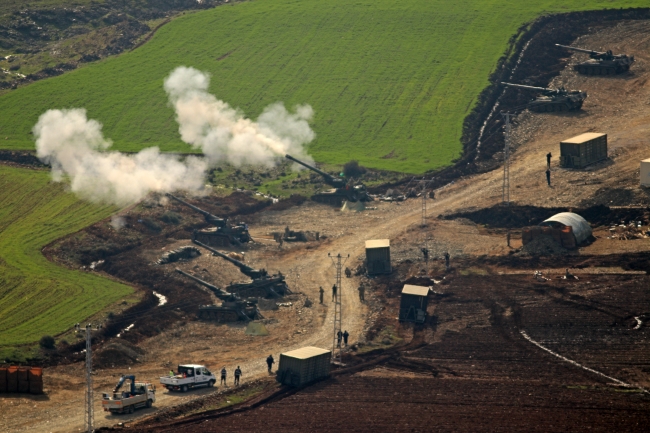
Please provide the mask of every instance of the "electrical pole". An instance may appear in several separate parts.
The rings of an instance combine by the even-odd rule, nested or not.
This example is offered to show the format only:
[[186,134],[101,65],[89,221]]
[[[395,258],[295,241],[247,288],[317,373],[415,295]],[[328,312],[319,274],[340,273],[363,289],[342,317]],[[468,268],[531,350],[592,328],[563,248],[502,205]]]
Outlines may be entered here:
[[[334,359],[335,350],[337,346],[338,338],[338,332],[343,332],[342,327],[342,308],[341,304],[342,296],[342,267],[349,257],[342,257],[340,253],[333,257],[329,252],[327,256],[331,258],[336,270],[336,282],[335,284],[337,288],[334,298],[335,298],[335,304],[334,325],[333,336],[332,355]],[[342,364],[342,348],[339,346],[339,363]]]
[[422,227],[426,227],[426,190],[427,184],[424,178],[422,180],[422,193],[421,191],[422,199]]
[[93,401],[92,366],[91,339],[91,325],[87,323],[86,328],[86,376],[87,386],[85,398],[85,404],[84,431],[88,433],[93,433],[94,429],[94,414]]
[[505,131],[504,162],[503,185],[502,200],[502,204],[509,206],[510,202],[510,184],[509,177],[510,139],[510,117],[514,115],[510,113],[501,113],[505,118]]

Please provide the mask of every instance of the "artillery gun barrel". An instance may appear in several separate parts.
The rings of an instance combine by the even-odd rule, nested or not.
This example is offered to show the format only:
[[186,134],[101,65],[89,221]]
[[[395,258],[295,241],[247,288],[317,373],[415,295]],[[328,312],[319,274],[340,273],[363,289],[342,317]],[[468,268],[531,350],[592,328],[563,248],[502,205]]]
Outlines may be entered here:
[[555,44],[556,46],[567,49],[580,52],[586,53],[592,55],[600,55],[605,54],[604,52],[600,52],[569,46],[559,44]]
[[166,193],[167,196],[190,208],[195,211],[201,214],[205,217],[206,221],[215,225],[221,227],[225,226],[226,220],[222,218],[216,216],[187,202],[169,193]]
[[209,283],[181,270],[177,268],[176,272],[181,274],[193,280],[199,284],[207,288],[213,292],[219,299],[223,300],[227,300],[233,296],[233,295]]
[[336,188],[345,186],[345,182],[339,179],[335,178],[329,174],[318,169],[295,158],[288,154],[285,155],[286,158],[295,162],[321,175],[329,185]]
[[518,84],[509,83],[505,82],[501,82],[501,84],[512,87],[521,88],[531,90],[541,91],[544,92],[553,91],[553,89],[551,89],[540,87],[531,86]]
[[242,273],[246,275],[252,279],[256,279],[262,277],[267,273],[265,271],[254,269],[239,261],[230,257],[215,249],[198,241],[194,240],[193,242],[202,247],[210,251],[214,254],[230,262],[239,268]]

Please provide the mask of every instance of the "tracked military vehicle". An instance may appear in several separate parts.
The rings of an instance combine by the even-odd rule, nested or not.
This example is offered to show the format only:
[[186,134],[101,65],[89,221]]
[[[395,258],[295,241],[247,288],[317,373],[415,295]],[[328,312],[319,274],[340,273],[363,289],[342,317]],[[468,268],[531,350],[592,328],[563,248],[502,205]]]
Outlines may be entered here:
[[222,247],[234,245],[240,245],[251,241],[247,225],[243,222],[236,225],[231,225],[226,218],[220,218],[181,199],[173,195],[168,193],[167,196],[203,215],[206,222],[216,227],[200,230],[193,230],[192,239],[203,243],[209,245]]
[[502,84],[512,87],[534,91],[539,94],[526,106],[532,111],[539,112],[554,112],[573,111],[581,109],[583,102],[587,97],[587,93],[579,90],[567,90],[562,87],[555,89],[531,86],[502,82]]
[[218,298],[223,302],[220,306],[214,305],[200,305],[198,314],[199,318],[206,320],[210,320],[224,323],[238,321],[238,320],[249,321],[263,318],[257,306],[256,300],[244,300],[234,294],[226,292],[211,284],[177,268],[176,272],[189,278],[211,291]]
[[301,161],[287,154],[286,158],[299,164],[321,175],[326,183],[333,188],[331,190],[318,192],[311,197],[313,201],[337,206],[341,206],[344,201],[355,202],[359,201],[363,202],[371,200],[367,193],[365,185],[361,184],[355,185],[352,180],[347,181],[333,176]]
[[634,56],[629,56],[625,54],[613,54],[611,50],[605,52],[601,52],[557,44],[554,45],[570,50],[589,54],[590,59],[584,62],[574,65],[574,70],[585,75],[610,75],[619,74],[628,71],[634,60]]
[[264,269],[254,269],[237,260],[230,257],[200,242],[195,241],[196,244],[211,251],[214,255],[223,258],[238,267],[243,274],[249,277],[252,281],[248,282],[232,283],[227,287],[227,291],[241,297],[245,297],[278,298],[287,295],[291,293],[286,283],[284,275],[280,273],[271,275]]

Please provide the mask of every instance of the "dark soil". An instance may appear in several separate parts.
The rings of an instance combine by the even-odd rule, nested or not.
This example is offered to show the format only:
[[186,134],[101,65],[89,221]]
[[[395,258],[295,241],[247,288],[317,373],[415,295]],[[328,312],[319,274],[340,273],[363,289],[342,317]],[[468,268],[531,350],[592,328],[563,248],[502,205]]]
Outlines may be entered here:
[[603,205],[598,205],[583,209],[576,209],[560,207],[554,208],[545,208],[533,206],[520,206],[516,205],[504,206],[499,204],[488,208],[459,212],[448,215],[438,215],[442,219],[451,220],[461,218],[469,219],[474,223],[496,228],[520,228],[539,224],[545,220],[560,212],[573,212],[582,216],[594,227],[625,223],[632,221],[643,221],[647,223],[650,218],[650,208],[613,208]]

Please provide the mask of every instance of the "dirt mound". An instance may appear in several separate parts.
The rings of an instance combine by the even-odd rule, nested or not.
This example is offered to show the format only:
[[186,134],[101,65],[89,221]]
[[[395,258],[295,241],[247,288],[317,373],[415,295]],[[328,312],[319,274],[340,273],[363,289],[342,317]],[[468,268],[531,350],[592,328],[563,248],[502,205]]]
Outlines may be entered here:
[[449,215],[441,215],[437,218],[449,220],[456,219],[467,219],[475,223],[497,228],[520,228],[538,224],[558,213],[565,212],[574,212],[582,216],[593,226],[606,226],[632,221],[642,221],[647,222],[649,218],[649,210],[642,208],[612,208],[602,205],[593,206],[583,209],[575,209],[563,207],[548,208],[533,206],[519,206],[515,205],[505,206],[499,204],[491,207],[475,210],[457,212]]
[[523,246],[515,255],[520,256],[560,255],[565,255],[571,253],[560,245],[550,236],[538,236],[529,243]]
[[101,368],[109,368],[132,365],[140,361],[145,352],[144,350],[128,342],[128,341],[117,339],[106,345],[95,354],[93,361],[94,366]]

